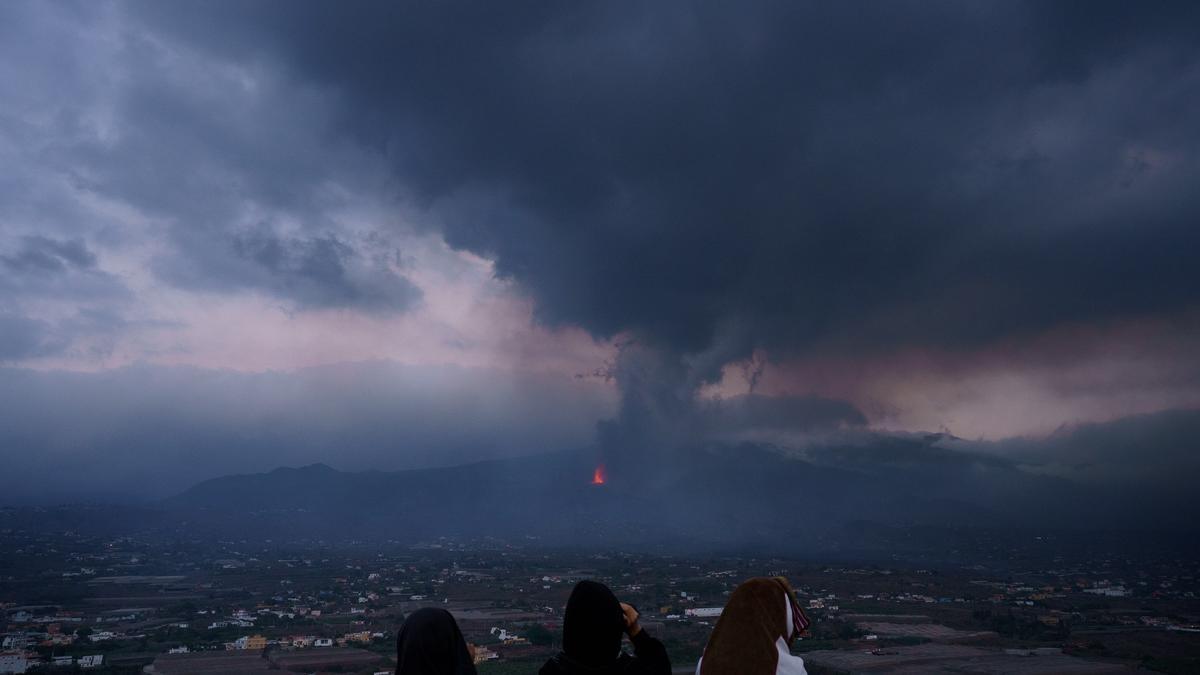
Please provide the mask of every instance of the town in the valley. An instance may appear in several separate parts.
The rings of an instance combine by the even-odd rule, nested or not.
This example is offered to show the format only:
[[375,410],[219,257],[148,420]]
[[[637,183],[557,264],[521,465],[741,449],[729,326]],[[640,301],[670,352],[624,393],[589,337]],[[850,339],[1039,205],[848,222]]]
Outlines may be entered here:
[[793,582],[812,622],[810,633],[794,645],[811,673],[891,672],[1102,673],[1142,669],[1171,673],[1196,672],[1200,665],[1200,582],[1193,558],[1169,556],[1075,560],[1012,553],[1010,559],[938,565],[899,561],[841,562],[717,554],[678,556],[661,552],[563,551],[535,542],[433,540],[417,544],[232,541],[157,541],[11,529],[0,532],[1,673],[247,673],[271,670],[308,673],[391,673],[396,632],[407,612],[429,605],[451,610],[472,645],[480,673],[532,673],[559,648],[565,599],[580,579],[598,579],[640,610],[645,628],[665,642],[677,672],[692,672],[728,594],[740,581],[753,576],[786,576]]

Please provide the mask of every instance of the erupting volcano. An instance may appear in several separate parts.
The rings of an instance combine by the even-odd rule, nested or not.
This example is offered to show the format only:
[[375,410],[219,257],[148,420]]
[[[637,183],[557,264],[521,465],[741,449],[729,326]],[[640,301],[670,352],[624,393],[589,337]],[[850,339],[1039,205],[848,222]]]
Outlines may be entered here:
[[601,485],[605,484],[606,479],[604,466],[602,465],[597,465],[594,471],[591,483],[594,485]]

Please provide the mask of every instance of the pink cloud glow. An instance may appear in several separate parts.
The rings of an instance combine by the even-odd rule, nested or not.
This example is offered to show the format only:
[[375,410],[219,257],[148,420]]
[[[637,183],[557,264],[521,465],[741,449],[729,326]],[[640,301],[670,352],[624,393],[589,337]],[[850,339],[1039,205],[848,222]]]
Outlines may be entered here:
[[122,333],[100,353],[82,346],[51,358],[33,359],[21,365],[44,369],[98,370],[138,363],[191,366],[242,371],[289,370],[334,363],[384,360],[411,365],[445,365],[558,374],[567,377],[596,368],[613,355],[614,347],[574,327],[548,328],[533,321],[533,303],[505,281],[495,278],[490,261],[453,250],[432,236],[405,240],[411,253],[404,272],[424,293],[419,307],[397,314],[363,312],[350,309],[291,310],[272,297],[253,292],[215,293],[166,287],[136,271],[125,277],[137,291],[143,323]]
[[[1041,335],[1007,339],[979,350],[957,352],[908,349],[864,357],[824,354],[767,363],[754,391],[764,395],[813,394],[847,400],[860,407],[875,427],[912,431],[946,429],[961,437],[995,439],[1016,435],[1039,435],[1070,424],[1112,420],[1124,416],[1177,408],[1200,407],[1200,351],[1196,347],[1200,316],[1194,314],[1129,321],[1102,326],[1064,326]],[[742,364],[726,366],[721,383],[705,390],[704,396],[744,394],[750,387]]]

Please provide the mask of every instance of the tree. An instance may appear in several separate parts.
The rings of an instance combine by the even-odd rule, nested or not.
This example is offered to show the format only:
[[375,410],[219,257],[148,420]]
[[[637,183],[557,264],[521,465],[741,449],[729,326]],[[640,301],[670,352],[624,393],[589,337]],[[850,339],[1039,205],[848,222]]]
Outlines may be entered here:
[[546,646],[551,645],[554,640],[554,634],[542,625],[537,623],[529,625],[525,631],[526,637],[532,645]]

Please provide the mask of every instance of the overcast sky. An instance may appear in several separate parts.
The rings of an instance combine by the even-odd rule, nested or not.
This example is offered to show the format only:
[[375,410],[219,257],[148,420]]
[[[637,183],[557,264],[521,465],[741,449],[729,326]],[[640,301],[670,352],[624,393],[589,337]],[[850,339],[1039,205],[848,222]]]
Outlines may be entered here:
[[1132,416],[1200,409],[1200,39],[1200,4],[1192,2],[309,2],[0,2],[0,365],[0,459],[39,480],[56,481],[66,490],[98,480],[109,493],[152,478],[163,492],[217,474],[318,461],[349,469],[425,466],[595,444],[600,420],[623,428],[602,443],[702,433],[948,430],[967,439],[1023,439],[1021,448]]

